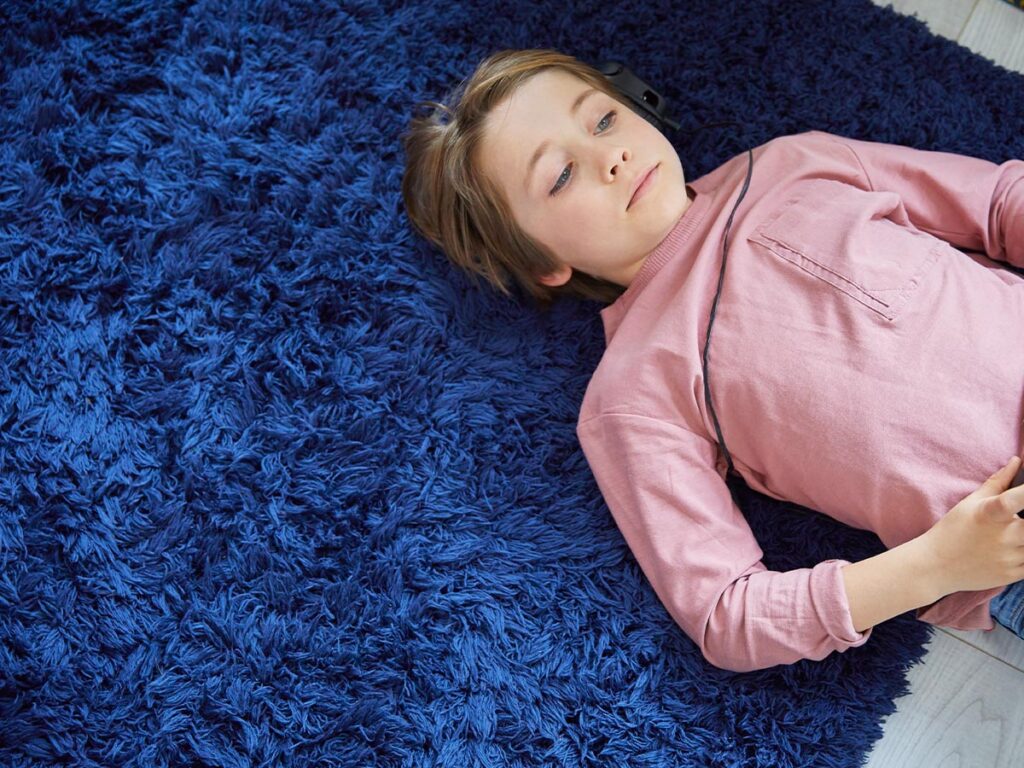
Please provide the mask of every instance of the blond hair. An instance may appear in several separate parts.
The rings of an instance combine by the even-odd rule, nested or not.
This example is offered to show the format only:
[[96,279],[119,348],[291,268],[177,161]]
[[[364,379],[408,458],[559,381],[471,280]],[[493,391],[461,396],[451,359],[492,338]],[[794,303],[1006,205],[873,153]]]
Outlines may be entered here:
[[625,291],[625,287],[574,269],[571,278],[561,286],[545,286],[536,278],[555,272],[562,264],[551,250],[527,235],[516,223],[507,200],[499,187],[482,172],[478,161],[485,121],[491,110],[531,77],[548,68],[560,68],[629,107],[627,100],[600,71],[571,56],[548,49],[509,49],[494,53],[481,62],[470,77],[455,86],[444,103],[425,101],[415,106],[434,108],[430,115],[414,117],[403,137],[406,160],[401,192],[411,226],[446,254],[450,261],[471,276],[477,285],[480,277],[508,297],[510,283],[524,290],[542,313],[561,294],[610,304]]

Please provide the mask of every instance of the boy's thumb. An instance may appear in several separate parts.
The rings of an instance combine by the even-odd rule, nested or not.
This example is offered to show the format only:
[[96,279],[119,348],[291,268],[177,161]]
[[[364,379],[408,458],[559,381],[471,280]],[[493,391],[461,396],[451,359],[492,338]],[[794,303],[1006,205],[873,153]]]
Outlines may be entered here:
[[984,484],[987,490],[993,491],[1000,494],[1008,488],[1016,473],[1020,465],[1020,457],[1014,456],[1009,459],[1008,463],[991,475]]

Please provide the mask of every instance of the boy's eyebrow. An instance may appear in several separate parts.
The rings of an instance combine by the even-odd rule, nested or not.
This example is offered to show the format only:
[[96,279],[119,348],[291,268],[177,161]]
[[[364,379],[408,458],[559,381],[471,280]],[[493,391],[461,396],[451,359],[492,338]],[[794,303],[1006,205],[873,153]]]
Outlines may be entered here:
[[[551,143],[549,140],[544,140],[538,147],[531,158],[529,163],[524,186],[526,192],[529,193],[530,183],[534,169],[541,156]],[[579,94],[570,107],[570,116],[574,117],[585,99],[591,94],[600,93],[598,89],[592,87]]]

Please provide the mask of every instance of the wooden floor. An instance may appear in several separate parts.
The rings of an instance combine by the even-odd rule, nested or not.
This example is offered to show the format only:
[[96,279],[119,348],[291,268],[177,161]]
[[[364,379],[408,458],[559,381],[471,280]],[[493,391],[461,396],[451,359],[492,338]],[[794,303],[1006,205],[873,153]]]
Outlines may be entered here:
[[[895,701],[899,710],[884,722],[884,736],[875,744],[866,768],[1024,768],[1024,641],[997,624],[992,632],[977,631],[965,632],[937,627],[923,662],[910,670],[911,693]],[[1008,70],[1024,73],[1024,12],[1000,0],[872,0],[876,4],[922,20],[934,34],[953,40]]]

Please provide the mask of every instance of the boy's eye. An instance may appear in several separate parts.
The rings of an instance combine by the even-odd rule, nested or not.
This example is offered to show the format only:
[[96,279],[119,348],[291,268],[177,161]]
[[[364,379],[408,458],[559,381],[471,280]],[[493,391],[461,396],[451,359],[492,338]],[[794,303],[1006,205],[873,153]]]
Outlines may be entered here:
[[[564,168],[555,185],[549,192],[549,196],[554,196],[568,183],[571,173],[567,176],[566,174],[569,170],[571,163]],[[613,110],[606,114],[598,124],[599,126],[611,117],[612,124],[617,112]],[[606,128],[600,132],[605,132]]]

